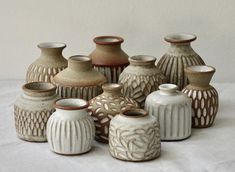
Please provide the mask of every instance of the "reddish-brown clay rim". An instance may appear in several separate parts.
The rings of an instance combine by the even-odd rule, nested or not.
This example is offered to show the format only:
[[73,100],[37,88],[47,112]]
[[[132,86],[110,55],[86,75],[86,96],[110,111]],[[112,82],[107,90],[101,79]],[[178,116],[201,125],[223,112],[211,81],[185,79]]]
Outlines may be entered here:
[[[43,93],[53,91],[55,91],[57,87],[55,87],[57,86],[51,83],[45,82],[29,82],[31,83],[27,83],[22,86],[22,89],[27,92],[38,93]],[[53,87],[49,89],[37,90],[35,90],[27,88],[27,85],[31,85],[32,84],[43,84],[52,85]]]
[[[148,116],[148,111],[145,110],[140,108],[130,108],[126,109],[122,111],[121,111],[120,115],[128,118],[139,118],[143,117]],[[124,114],[128,112],[141,113],[141,115],[133,116],[129,115],[131,116],[125,115],[127,114]]]
[[[124,40],[122,37],[116,36],[98,36],[93,39],[93,40],[96,44],[103,45],[108,45],[119,44],[125,41]],[[118,40],[114,42],[97,41],[99,40],[97,39],[104,39],[105,38],[113,38]]]
[[213,69],[210,71],[205,71],[201,72],[192,70],[190,68],[194,66],[189,66],[184,69],[185,72],[193,74],[202,73],[213,73],[217,70],[212,66],[206,65],[194,65],[197,66],[203,66],[208,67]]
[[[164,40],[170,43],[188,43],[193,41],[197,39],[197,36],[193,34],[186,33],[182,33],[185,34],[193,36],[192,37],[192,38],[180,40],[169,38],[172,34],[170,34],[164,37]],[[181,33],[177,34],[180,35],[181,35]]]
[[70,99],[78,99],[80,98],[63,98],[56,100],[54,103],[54,107],[59,109],[66,110],[79,110],[87,108],[89,105],[88,101],[84,100],[85,99],[79,99],[85,101],[87,103],[85,105],[81,106],[76,106],[70,107],[72,106],[66,106],[58,105],[57,102],[61,100]]

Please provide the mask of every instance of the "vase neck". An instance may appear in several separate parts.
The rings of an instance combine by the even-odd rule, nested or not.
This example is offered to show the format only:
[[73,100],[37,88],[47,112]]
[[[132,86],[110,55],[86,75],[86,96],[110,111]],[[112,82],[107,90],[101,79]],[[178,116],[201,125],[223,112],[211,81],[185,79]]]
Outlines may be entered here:
[[156,58],[152,56],[144,55],[136,55],[138,56],[133,56],[129,58],[130,65],[135,66],[151,67],[155,67],[155,64]]
[[51,58],[56,58],[63,57],[62,54],[63,49],[66,47],[66,44],[62,43],[46,42],[47,43],[42,43],[37,46],[41,49],[41,57],[44,58],[44,57],[46,58],[50,57]]
[[121,49],[121,44],[117,44],[103,45],[96,44],[96,48],[99,50],[104,51],[120,51]]
[[92,69],[92,65],[91,60],[88,56],[79,55],[75,55],[77,56],[73,56],[69,58],[68,63],[68,69],[70,69],[74,71],[76,71],[83,72],[88,71]]
[[173,84],[162,84],[159,86],[160,92],[160,94],[163,95],[175,95],[177,93],[177,89],[178,89],[177,85]]
[[104,91],[103,93],[104,95],[113,96],[121,96],[122,94],[121,95],[121,90],[123,87],[123,85],[122,84],[110,83],[106,83],[108,84],[104,84],[102,87],[103,91]]

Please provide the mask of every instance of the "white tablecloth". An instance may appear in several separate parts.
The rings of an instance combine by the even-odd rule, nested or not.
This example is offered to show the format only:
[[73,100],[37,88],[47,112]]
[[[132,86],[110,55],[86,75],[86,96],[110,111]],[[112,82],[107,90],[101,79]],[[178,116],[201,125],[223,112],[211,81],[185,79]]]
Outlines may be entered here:
[[23,81],[11,80],[4,80],[0,82],[0,172],[47,172],[47,171],[54,172],[80,172],[84,171],[88,172],[92,171],[101,172],[137,172],[141,171],[150,172],[188,172],[192,171],[199,172],[235,172],[235,84],[213,84],[219,93],[220,102],[220,106],[216,121],[212,127],[205,129],[193,129],[191,137],[187,140],[175,142],[162,142],[162,149],[161,156],[157,159],[152,161],[136,163],[130,162],[125,162],[114,159],[109,154],[107,145],[95,142],[94,147],[89,153],[77,156],[64,156],[58,155],[50,151],[47,143],[33,143],[20,140],[16,136],[14,124],[13,104],[17,95],[20,94]]

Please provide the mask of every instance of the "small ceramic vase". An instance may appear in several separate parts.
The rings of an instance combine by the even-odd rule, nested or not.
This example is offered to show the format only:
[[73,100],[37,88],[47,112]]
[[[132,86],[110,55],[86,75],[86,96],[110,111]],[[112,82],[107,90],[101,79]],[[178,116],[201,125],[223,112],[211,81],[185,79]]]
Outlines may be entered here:
[[131,98],[138,102],[141,107],[144,107],[145,100],[148,95],[152,92],[158,90],[158,86],[163,83],[165,83],[165,77],[160,70],[156,68],[155,64],[156,58],[152,56],[138,55],[139,56],[134,56],[129,58],[130,64],[129,66],[125,68],[123,72],[121,74],[119,79],[119,83],[123,84],[124,86],[122,90],[123,95]]
[[117,83],[119,78],[120,73],[122,72],[125,67],[129,64],[128,60],[128,56],[121,48],[121,44],[124,40],[123,38],[115,36],[101,36],[93,38],[95,43],[96,43],[96,49],[89,55],[92,59],[92,63],[95,69],[104,74],[106,77],[109,83]]
[[63,98],[79,98],[87,100],[89,100],[102,93],[102,89],[101,87],[106,81],[106,77],[105,79],[104,75],[99,72],[98,72],[92,68],[91,60],[89,57],[85,56],[77,55],[78,56],[73,56],[69,58],[68,63],[68,68],[59,73],[54,77],[54,81],[57,86],[57,94],[58,94]]
[[167,141],[180,140],[187,138],[191,135],[191,131],[192,109],[192,101],[191,99],[187,97],[187,95],[179,91],[177,91],[177,86],[173,84],[163,84],[159,86],[160,90],[152,93],[146,98],[145,106],[146,110],[148,110],[150,114],[156,117],[159,122],[160,126],[161,140]]
[[49,119],[47,125],[47,137],[49,145],[51,150],[59,154],[69,155],[82,154],[87,152],[91,149],[94,138],[95,133],[95,129],[93,120],[87,112],[88,102],[82,99],[74,99],[61,99],[55,102],[55,106],[56,110]]
[[196,40],[196,36],[191,34],[172,34],[165,37],[165,41],[169,42],[171,44],[169,49],[168,50],[158,62],[157,67],[162,70],[163,74],[167,77],[167,82],[178,85],[179,90],[182,90],[188,83],[187,78],[184,73],[184,68],[188,66],[197,65],[203,65],[205,64],[201,57],[193,50],[190,44],[192,41]]
[[54,107],[53,105],[56,100],[60,98],[56,94],[56,86],[50,83],[40,82],[34,82],[23,85],[22,90],[23,88],[23,94],[18,97],[15,102],[14,106],[15,124],[16,132],[19,138],[29,141],[38,142],[42,142],[47,141],[46,136],[46,124],[49,118],[54,111]]
[[108,84],[104,84],[102,87],[104,91],[102,94],[94,98],[90,101],[90,105],[88,108],[88,110],[92,117],[95,122],[96,131],[96,135],[95,139],[101,142],[108,143],[109,128],[110,120],[117,114],[126,109],[133,107],[138,107],[138,103],[133,100],[127,97],[125,97],[121,94],[121,90],[123,86],[120,84],[110,83]]
[[192,118],[192,127],[197,128],[201,128],[210,127],[213,123],[215,119],[218,110],[219,102],[218,94],[215,88],[210,85],[209,84],[213,75],[215,72],[215,68],[211,66],[204,65],[198,66],[193,66],[185,68],[185,72],[189,80],[189,84],[181,91],[187,94],[192,100],[193,115]]
[[140,109],[130,109],[124,111],[120,114],[115,116],[110,122],[109,137],[109,150],[112,156],[116,158],[121,160],[132,161],[144,161],[153,159],[157,158],[160,154],[161,145],[160,141],[160,137],[159,124],[155,117],[151,115],[148,115],[147,111]]
[[38,82],[36,81],[45,82],[52,82],[55,75],[67,67],[67,60],[63,57],[62,52],[66,45],[63,43],[45,42],[47,43],[42,43],[37,46],[41,49],[41,56],[34,62],[30,65],[27,71],[26,78],[26,82]]

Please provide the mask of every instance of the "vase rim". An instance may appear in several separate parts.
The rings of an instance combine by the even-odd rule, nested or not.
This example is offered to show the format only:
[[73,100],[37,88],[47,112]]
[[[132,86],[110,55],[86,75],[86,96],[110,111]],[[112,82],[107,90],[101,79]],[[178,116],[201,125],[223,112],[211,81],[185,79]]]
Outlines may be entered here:
[[87,108],[89,105],[88,101],[84,100],[85,99],[73,98],[62,98],[56,101],[55,102],[54,104],[55,108],[65,110],[79,110]]
[[206,65],[194,65],[196,66],[191,66],[187,67],[183,70],[185,70],[185,72],[192,73],[213,73],[217,70],[212,66]]
[[129,118],[141,118],[147,116],[148,116],[148,111],[144,110],[145,109],[135,108],[131,108],[124,110],[119,114],[122,116]]
[[156,57],[149,55],[134,55],[136,56],[129,57],[129,61],[131,62],[138,63],[142,63],[140,64],[145,63],[155,63],[156,59]]
[[106,83],[102,85],[102,89],[106,91],[114,91],[121,90],[123,88],[123,84],[115,83]]
[[37,45],[39,46],[37,47],[42,48],[50,49],[61,48],[65,48],[66,46],[66,44],[65,43],[57,42],[44,42]]
[[170,92],[174,92],[178,90],[178,86],[174,84],[167,83],[165,84],[161,84],[159,87],[160,90],[163,91]]
[[173,33],[171,34],[170,34],[164,37],[164,40],[171,43],[188,43],[193,41],[197,39],[197,36],[193,34],[189,33]]
[[56,86],[54,84],[46,82],[29,82],[31,83],[27,83],[22,86],[23,91],[27,92],[28,93],[44,93],[54,91],[56,91]]
[[91,61],[91,58],[89,56],[83,55],[73,55],[75,56],[71,56],[69,59],[69,61],[72,61],[78,63],[86,62]]
[[124,40],[122,37],[116,36],[98,36],[93,39],[93,40],[96,44],[103,45],[107,45],[120,44],[125,41]]

